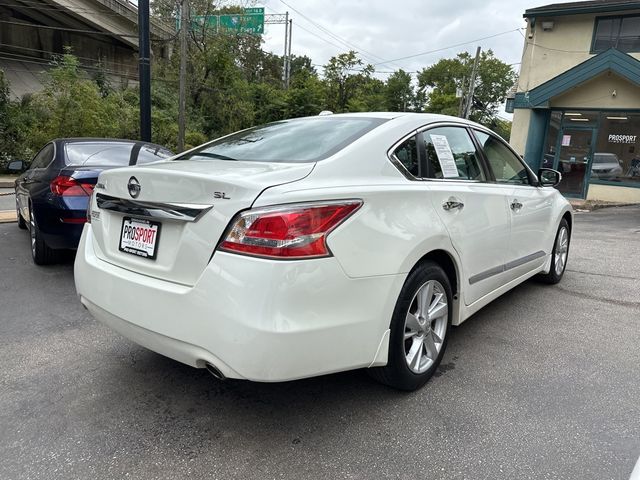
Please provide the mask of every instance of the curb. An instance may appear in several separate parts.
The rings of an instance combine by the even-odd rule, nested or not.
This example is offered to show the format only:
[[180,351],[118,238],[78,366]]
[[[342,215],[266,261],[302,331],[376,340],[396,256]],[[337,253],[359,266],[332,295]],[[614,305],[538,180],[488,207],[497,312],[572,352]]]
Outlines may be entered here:
[[16,213],[14,210],[1,210],[0,213],[0,223],[10,223],[17,222],[17,218]]
[[14,181],[10,181],[0,180],[0,188],[14,188],[15,184],[14,185]]

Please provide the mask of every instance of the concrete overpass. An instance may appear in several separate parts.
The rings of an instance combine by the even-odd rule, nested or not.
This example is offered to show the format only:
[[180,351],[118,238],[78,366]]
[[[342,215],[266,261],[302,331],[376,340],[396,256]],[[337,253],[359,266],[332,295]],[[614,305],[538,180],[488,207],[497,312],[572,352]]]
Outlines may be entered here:
[[[12,94],[17,97],[42,88],[42,71],[47,69],[50,61],[57,54],[64,53],[65,47],[71,47],[73,53],[78,56],[83,67],[89,72],[97,70],[96,64],[113,80],[125,82],[136,82],[138,77],[137,66],[138,35],[137,28],[137,6],[128,0],[1,0],[0,5],[0,66],[5,72],[11,84]],[[171,39],[176,35],[175,28],[167,22],[151,20],[152,56],[168,57],[171,53]]]

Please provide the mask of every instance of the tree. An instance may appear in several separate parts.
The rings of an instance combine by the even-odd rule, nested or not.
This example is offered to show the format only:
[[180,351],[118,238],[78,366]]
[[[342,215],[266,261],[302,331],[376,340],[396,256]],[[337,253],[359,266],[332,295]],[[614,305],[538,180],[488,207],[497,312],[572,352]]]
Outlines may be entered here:
[[36,116],[29,137],[29,146],[34,150],[54,138],[81,136],[112,137],[132,137],[133,119],[137,119],[137,111],[125,102],[121,94],[112,92],[103,97],[102,93],[96,83],[85,78],[84,73],[80,70],[78,58],[68,52],[53,61],[53,67],[49,72],[49,78],[43,91],[33,95],[30,107]]
[[[425,108],[428,112],[456,115],[459,109],[460,99],[455,95],[458,90],[467,91],[474,59],[468,52],[462,52],[452,59],[443,59],[431,66],[424,69],[418,73],[418,90],[426,92],[426,103]],[[490,124],[497,114],[500,104],[505,100],[508,89],[512,87],[515,80],[516,74],[509,65],[496,58],[491,50],[482,51],[479,61],[473,103],[470,118],[484,124]]]
[[412,79],[410,74],[401,69],[389,76],[386,83],[385,96],[385,106],[388,111],[407,111],[413,108],[416,99],[412,84]]
[[286,92],[286,106],[285,117],[289,118],[315,115],[328,108],[326,99],[327,95],[326,86],[313,71],[305,69],[300,69],[292,75],[290,87]]
[[355,51],[348,52],[332,57],[324,67],[325,79],[327,86],[327,94],[328,108],[335,112],[343,112],[348,111],[349,104],[355,95],[358,89],[366,88],[365,84],[369,81],[374,70],[373,66],[363,64],[362,60],[358,58]]

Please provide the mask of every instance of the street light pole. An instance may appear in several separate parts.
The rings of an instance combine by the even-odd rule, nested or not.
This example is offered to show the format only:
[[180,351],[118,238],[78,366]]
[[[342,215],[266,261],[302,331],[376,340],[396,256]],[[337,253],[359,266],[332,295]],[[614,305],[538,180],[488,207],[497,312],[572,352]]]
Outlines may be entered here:
[[149,14],[149,0],[138,0],[138,7],[139,50],[139,76],[140,98],[140,136],[141,140],[151,142],[151,96],[150,51]]
[[179,100],[178,123],[178,135],[177,148],[178,152],[184,151],[185,143],[186,117],[186,74],[188,50],[187,49],[187,36],[189,21],[189,9],[188,0],[182,0],[180,19],[180,30],[179,34],[180,42],[180,60],[179,83]]

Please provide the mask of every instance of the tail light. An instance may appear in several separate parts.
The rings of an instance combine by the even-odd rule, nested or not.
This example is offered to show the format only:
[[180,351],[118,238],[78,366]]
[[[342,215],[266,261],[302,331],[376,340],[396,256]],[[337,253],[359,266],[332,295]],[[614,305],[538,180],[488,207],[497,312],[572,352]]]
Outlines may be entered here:
[[321,203],[294,204],[251,210],[240,213],[232,221],[225,237],[219,246],[219,250],[262,257],[295,259],[325,257],[331,255],[326,243],[327,235],[362,205],[361,200],[350,200]]
[[61,196],[91,196],[94,186],[93,184],[79,182],[74,178],[66,176],[58,176],[52,180],[50,184],[50,188],[53,194]]

